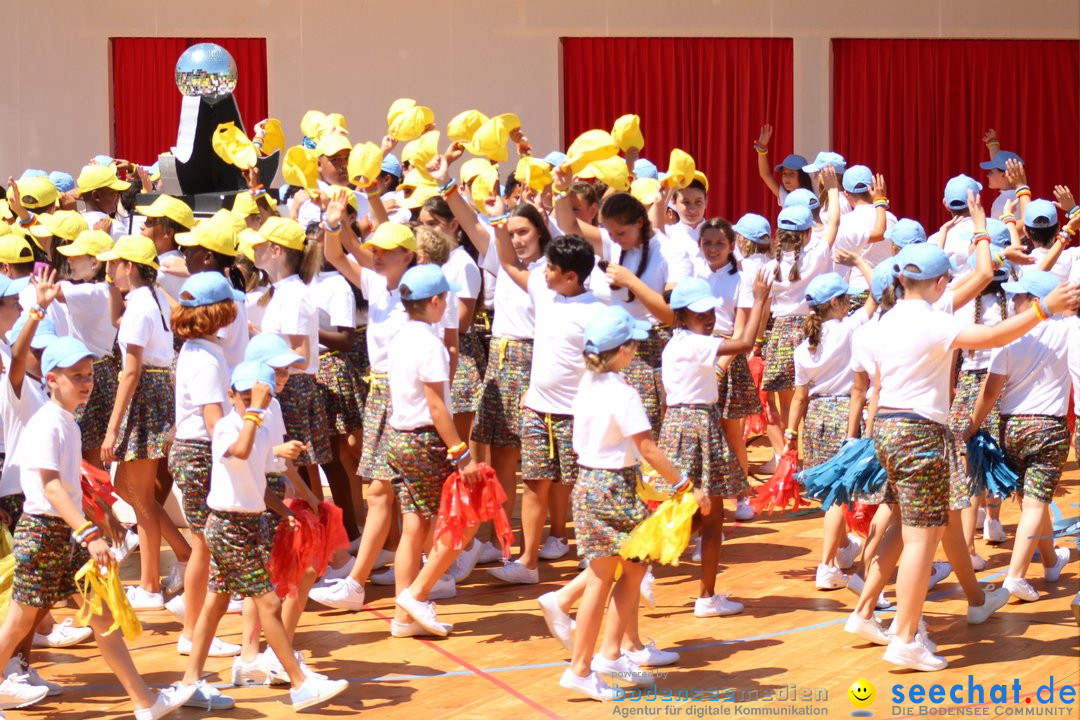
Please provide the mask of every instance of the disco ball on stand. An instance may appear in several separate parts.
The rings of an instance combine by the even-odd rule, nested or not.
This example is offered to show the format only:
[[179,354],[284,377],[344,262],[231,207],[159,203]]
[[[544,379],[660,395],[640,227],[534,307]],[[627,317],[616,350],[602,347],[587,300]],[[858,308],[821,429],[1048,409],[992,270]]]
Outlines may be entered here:
[[175,70],[175,79],[178,88],[183,95],[191,97],[202,97],[212,104],[218,102],[231,94],[236,88],[238,75],[236,63],[230,53],[219,45],[211,43],[199,43],[188,48],[178,59]]

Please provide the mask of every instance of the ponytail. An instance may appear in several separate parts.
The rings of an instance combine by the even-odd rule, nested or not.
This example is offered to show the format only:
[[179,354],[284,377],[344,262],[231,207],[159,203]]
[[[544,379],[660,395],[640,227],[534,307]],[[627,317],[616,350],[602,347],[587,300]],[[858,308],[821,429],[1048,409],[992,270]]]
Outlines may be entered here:
[[832,300],[830,302],[815,306],[811,308],[812,312],[804,318],[802,330],[804,336],[808,342],[812,353],[817,353],[821,339],[823,325],[825,317],[832,306]]
[[781,280],[781,272],[780,267],[784,251],[794,251],[793,263],[788,274],[788,280],[794,282],[801,279],[800,267],[801,259],[801,253],[806,235],[808,231],[779,230],[777,234],[777,241],[774,255],[777,262],[774,276],[776,280]]

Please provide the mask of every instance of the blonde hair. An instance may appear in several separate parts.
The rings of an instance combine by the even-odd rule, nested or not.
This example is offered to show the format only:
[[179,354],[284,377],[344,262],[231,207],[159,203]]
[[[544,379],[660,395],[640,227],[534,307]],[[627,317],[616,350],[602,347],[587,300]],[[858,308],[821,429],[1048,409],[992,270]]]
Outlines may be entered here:
[[441,266],[447,262],[451,250],[450,241],[442,232],[424,225],[419,225],[414,228],[417,245],[417,252],[429,263]]
[[788,274],[788,281],[798,281],[801,277],[799,266],[805,237],[809,231],[781,230],[777,231],[777,241],[774,253],[776,264],[774,279],[781,280],[781,272],[780,268],[784,251],[794,251],[794,259]]
[[[584,350],[583,354],[587,370],[596,373],[605,373],[611,371],[611,367],[616,357],[626,343],[618,347],[598,353],[592,353]],[[628,343],[636,341],[630,340]]]

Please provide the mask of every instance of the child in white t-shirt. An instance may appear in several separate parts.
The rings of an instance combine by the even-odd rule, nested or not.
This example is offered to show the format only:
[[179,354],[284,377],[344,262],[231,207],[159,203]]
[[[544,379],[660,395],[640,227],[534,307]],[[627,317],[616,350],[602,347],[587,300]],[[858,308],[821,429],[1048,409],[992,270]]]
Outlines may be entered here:
[[[762,127],[758,138],[753,147],[757,156],[757,166],[759,177],[777,199],[777,205],[784,207],[790,194],[801,188],[813,192],[813,182],[810,176],[803,168],[809,164],[804,156],[796,154],[788,154],[782,162],[772,168],[768,155],[768,146],[773,133],[772,125],[767,123]],[[778,182],[774,173],[780,173]]]
[[[867,166],[858,165],[848,168],[843,175],[844,196],[851,205],[852,211],[842,215],[836,237],[836,248],[859,253],[872,268],[892,255],[892,249],[883,234],[898,220],[888,209],[888,200],[884,196],[885,191],[883,178],[879,175],[875,177]],[[847,278],[859,294],[853,301],[853,307],[857,307],[865,301],[868,291],[867,281],[860,272]]]

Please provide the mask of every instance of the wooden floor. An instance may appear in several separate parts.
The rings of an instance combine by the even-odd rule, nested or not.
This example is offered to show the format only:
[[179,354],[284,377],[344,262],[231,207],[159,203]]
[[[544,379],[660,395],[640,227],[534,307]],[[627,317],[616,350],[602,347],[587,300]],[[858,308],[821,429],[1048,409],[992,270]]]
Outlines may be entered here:
[[[352,682],[345,695],[311,714],[335,717],[424,718],[593,718],[650,714],[671,717],[700,717],[745,714],[746,709],[807,708],[815,715],[846,716],[853,710],[846,693],[850,683],[862,677],[877,685],[876,718],[900,714],[892,700],[893,685],[963,684],[966,691],[969,675],[983,685],[1021,683],[1021,704],[1043,684],[1079,685],[1078,630],[1069,605],[1078,588],[1077,551],[1059,583],[1045,584],[1037,562],[1028,576],[1044,598],[1035,604],[1013,601],[982,626],[968,626],[964,620],[966,605],[953,577],[936,588],[924,611],[931,633],[951,665],[944,671],[930,674],[901,671],[881,660],[882,648],[868,645],[843,632],[842,624],[856,597],[848,591],[816,592],[812,583],[820,546],[821,512],[813,511],[762,518],[727,528],[718,587],[746,604],[745,612],[730,618],[696,619],[692,612],[697,566],[655,567],[657,608],[642,610],[641,630],[661,647],[679,650],[683,658],[656,683],[660,691],[730,693],[734,700],[793,695],[797,701],[699,702],[618,702],[604,705],[572,696],[557,685],[569,655],[547,633],[535,599],[576,574],[577,558],[542,564],[540,585],[506,587],[490,582],[480,568],[460,588],[457,598],[439,603],[439,619],[456,625],[452,637],[433,641],[389,638],[392,588],[368,586],[369,608],[358,613],[308,608],[296,638],[315,670]],[[8,717],[130,718],[131,707],[92,644],[36,655],[42,676],[64,684],[66,692],[58,701],[8,713]],[[184,660],[174,652],[179,626],[165,611],[142,614],[145,632],[131,647],[136,663],[151,684],[165,685],[179,678]],[[236,709],[220,715],[236,718],[284,718],[293,716],[284,688],[226,689],[237,701]],[[1011,541],[997,548],[975,541],[989,565],[979,578],[999,583],[1008,561],[1019,506],[1008,501],[1001,514]],[[1080,475],[1072,459],[1056,505],[1066,517],[1078,515]],[[231,659],[209,659],[209,681],[228,684]],[[219,635],[239,643],[240,618],[227,615]],[[185,708],[175,718],[203,718],[207,712]],[[130,559],[124,569],[129,578],[138,572]],[[1060,716],[1078,716],[1073,705]],[[985,708],[992,717],[1003,708]],[[799,701],[807,691],[815,701]]]

